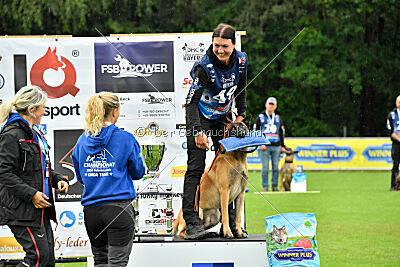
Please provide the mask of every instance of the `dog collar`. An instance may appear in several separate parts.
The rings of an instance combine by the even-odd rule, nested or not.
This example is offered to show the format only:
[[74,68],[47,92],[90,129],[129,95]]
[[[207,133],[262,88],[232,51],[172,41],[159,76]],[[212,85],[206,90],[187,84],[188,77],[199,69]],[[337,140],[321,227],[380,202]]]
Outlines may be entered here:
[[293,161],[286,161],[285,159],[285,163],[293,163]]

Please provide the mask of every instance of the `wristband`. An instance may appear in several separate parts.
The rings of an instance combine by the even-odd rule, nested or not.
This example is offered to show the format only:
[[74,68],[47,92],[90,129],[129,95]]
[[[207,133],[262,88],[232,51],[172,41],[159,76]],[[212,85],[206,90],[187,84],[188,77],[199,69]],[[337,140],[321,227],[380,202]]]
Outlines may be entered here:
[[194,135],[194,137],[198,136],[201,132],[202,134],[202,131],[198,131],[200,132],[196,132]]

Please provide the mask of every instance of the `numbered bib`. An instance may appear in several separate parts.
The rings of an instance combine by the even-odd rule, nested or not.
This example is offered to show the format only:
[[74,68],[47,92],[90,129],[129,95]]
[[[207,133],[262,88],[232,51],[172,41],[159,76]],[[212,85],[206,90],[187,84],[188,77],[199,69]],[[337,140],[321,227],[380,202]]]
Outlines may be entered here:
[[275,124],[271,125],[270,125],[269,129],[270,127],[270,133],[276,133],[277,132],[277,128]]

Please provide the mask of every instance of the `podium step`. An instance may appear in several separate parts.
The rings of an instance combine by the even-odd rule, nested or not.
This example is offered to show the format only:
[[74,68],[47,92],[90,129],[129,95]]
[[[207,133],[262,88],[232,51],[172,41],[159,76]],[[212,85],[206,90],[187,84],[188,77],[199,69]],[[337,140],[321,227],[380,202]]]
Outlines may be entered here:
[[[157,266],[178,267],[199,267],[212,266],[218,262],[218,266],[235,267],[247,267],[251,266],[262,267],[267,267],[268,263],[266,251],[266,244],[265,235],[258,235],[254,234],[242,239],[209,238],[202,240],[186,240],[179,237],[175,237],[170,241],[164,241],[164,237],[142,237],[138,240],[134,241],[128,267],[153,267]],[[93,266],[93,258],[88,258],[88,267]]]
[[184,267],[209,266],[213,263],[226,263],[220,266],[227,266],[242,267],[255,266],[260,267],[268,265],[266,250],[266,244],[265,235],[250,235],[246,238],[242,239],[210,238],[202,240],[186,240],[179,237],[175,237],[170,241],[164,241],[162,237],[141,237],[139,241],[134,242],[133,247],[128,266],[135,267],[139,266],[144,267],[165,266]]

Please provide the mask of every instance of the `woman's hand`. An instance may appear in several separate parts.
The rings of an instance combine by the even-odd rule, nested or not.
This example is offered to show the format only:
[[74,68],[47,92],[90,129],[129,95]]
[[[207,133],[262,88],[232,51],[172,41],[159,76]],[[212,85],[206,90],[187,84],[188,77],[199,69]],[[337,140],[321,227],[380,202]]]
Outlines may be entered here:
[[57,183],[58,187],[57,191],[63,194],[66,194],[68,190],[69,186],[70,185],[66,182],[64,181],[60,181]]
[[209,150],[209,146],[208,145],[210,142],[208,138],[205,134],[201,132],[196,136],[195,137],[195,142],[197,147],[202,149],[206,149]]
[[39,192],[36,192],[32,199],[32,201],[35,207],[38,208],[46,208],[51,206],[51,203],[47,202],[46,200],[50,199],[43,193],[38,191]]
[[267,148],[267,146],[265,145],[261,145],[260,148],[261,151],[265,151]]
[[234,123],[241,122],[245,119],[244,118],[243,116],[237,116],[234,122]]

